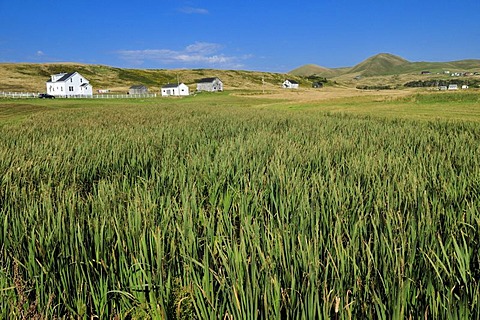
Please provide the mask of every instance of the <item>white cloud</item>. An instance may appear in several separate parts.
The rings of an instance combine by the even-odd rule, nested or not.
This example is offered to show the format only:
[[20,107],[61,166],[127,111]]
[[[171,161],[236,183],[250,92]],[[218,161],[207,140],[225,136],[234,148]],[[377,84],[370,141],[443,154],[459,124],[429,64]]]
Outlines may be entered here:
[[187,46],[186,49],[187,52],[195,53],[210,54],[214,53],[223,48],[220,44],[212,43],[201,42],[197,42],[195,43]]
[[43,51],[39,50],[38,50],[35,55],[38,57],[46,56],[45,55],[45,53]]
[[229,56],[220,52],[223,46],[215,43],[201,42],[197,42],[189,45],[182,50],[158,49],[134,50],[122,50],[117,52],[120,58],[134,65],[141,65],[148,61],[158,63],[175,65],[175,67],[191,67],[195,68],[202,67],[239,68],[243,67],[241,61],[251,58],[251,55],[237,56]]
[[183,7],[178,10],[181,12],[187,14],[200,14],[204,15],[209,14],[209,11],[207,9],[201,8],[187,7]]

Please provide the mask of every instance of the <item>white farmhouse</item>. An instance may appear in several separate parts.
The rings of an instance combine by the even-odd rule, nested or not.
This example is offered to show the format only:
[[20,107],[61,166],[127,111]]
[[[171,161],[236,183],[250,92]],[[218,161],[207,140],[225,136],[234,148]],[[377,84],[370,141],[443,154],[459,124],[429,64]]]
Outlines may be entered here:
[[162,96],[188,96],[189,94],[189,87],[183,83],[179,83],[181,84],[169,84],[162,86],[161,90],[162,94]]
[[291,88],[295,89],[299,87],[299,86],[298,82],[297,82],[293,80],[288,79],[283,82],[283,88]]
[[93,91],[92,87],[89,83],[89,81],[77,72],[73,73],[63,73],[52,75],[50,80],[46,82],[47,93],[56,96],[62,96],[66,97],[73,96],[93,96]]
[[456,84],[451,84],[448,86],[448,90],[458,90],[458,85]]

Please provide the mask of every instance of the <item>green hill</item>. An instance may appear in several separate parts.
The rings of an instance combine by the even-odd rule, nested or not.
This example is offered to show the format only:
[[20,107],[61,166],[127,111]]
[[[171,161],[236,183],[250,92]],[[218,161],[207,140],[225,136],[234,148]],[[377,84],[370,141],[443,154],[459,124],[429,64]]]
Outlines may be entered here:
[[401,68],[409,64],[409,62],[401,57],[386,53],[381,53],[367,59],[350,69],[348,73],[360,74],[363,76],[386,75],[394,73],[397,68]]
[[304,77],[306,77],[314,75],[329,78],[336,76],[342,73],[339,69],[331,69],[313,64],[309,64],[302,66],[291,71],[289,71],[289,74]]
[[428,71],[432,73],[443,73],[444,71],[457,72],[480,72],[480,60],[471,59],[447,62],[411,62],[401,57],[387,53],[383,53],[370,57],[356,65],[352,67],[342,68],[332,68],[330,69],[311,64],[296,68],[288,73],[299,76],[318,75],[329,78],[346,78],[359,76],[366,77],[374,77],[392,75],[419,74],[423,71]]

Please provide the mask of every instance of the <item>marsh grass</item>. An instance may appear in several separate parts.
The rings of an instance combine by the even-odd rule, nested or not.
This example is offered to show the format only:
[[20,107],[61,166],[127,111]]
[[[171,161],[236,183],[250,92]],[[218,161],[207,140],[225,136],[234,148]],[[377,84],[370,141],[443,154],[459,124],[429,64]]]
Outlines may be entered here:
[[1,217],[0,242],[0,318],[17,318],[30,312],[47,318],[64,317],[203,319],[288,318],[380,319],[405,318],[475,318],[479,317],[480,273],[479,247],[480,127],[474,122],[421,121],[318,112],[318,110],[280,111],[252,108],[241,98],[227,103],[204,96],[203,100],[171,100],[167,103],[140,102],[134,106],[123,102],[94,106],[92,102],[31,115],[21,122],[0,126]]

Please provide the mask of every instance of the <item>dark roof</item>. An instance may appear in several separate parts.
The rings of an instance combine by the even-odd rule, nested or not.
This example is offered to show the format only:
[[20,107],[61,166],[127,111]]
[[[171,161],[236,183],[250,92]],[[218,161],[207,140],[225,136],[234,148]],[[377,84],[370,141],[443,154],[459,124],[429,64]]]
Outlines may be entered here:
[[89,86],[89,83],[84,83],[80,86],[83,87]]
[[75,71],[74,73],[69,73],[65,74],[62,78],[58,79],[57,82],[61,81],[65,81],[69,78],[74,75]]
[[161,87],[163,88],[175,88],[179,86],[179,84],[167,84],[163,86]]
[[286,81],[288,81],[292,84],[297,84],[299,83],[294,80],[287,79]]
[[[71,73],[68,73],[64,75],[56,81],[54,82],[60,82],[65,81],[69,78],[75,74],[75,72]],[[48,81],[46,82],[52,82],[51,79]]]
[[217,79],[221,81],[219,78],[215,77],[211,78],[205,78],[201,79],[196,83],[210,83]]
[[129,88],[131,89],[147,89],[147,87],[143,85],[134,85]]

